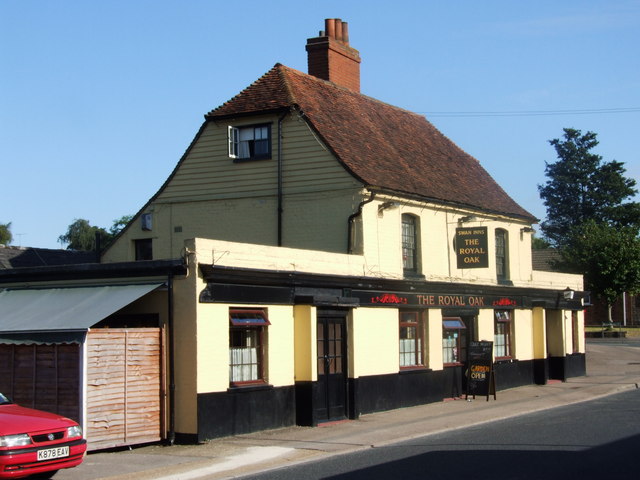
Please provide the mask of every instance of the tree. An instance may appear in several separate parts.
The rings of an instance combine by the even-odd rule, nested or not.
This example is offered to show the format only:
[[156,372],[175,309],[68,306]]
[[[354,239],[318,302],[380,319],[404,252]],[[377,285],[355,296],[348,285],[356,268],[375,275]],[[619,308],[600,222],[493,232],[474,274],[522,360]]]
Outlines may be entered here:
[[595,132],[587,132],[584,136],[580,130],[564,128],[564,139],[554,139],[549,142],[556,150],[558,161],[551,164],[547,163],[545,173],[549,180],[538,188],[547,210],[547,220],[540,225],[547,240],[558,249],[561,259],[555,267],[584,275],[586,287],[607,303],[609,321],[611,321],[611,308],[616,299],[625,291],[633,293],[640,289],[640,242],[638,235],[640,228],[640,204],[629,199],[637,193],[635,180],[626,178],[624,165],[618,161],[603,162],[602,157],[591,152],[598,143]]
[[531,245],[532,249],[537,250],[542,250],[549,249],[551,246],[549,242],[546,239],[538,237],[534,235],[533,234],[531,241]]
[[99,238],[101,248],[105,246],[110,241],[130,222],[133,217],[132,215],[126,215],[114,221],[108,232],[103,228],[90,225],[89,221],[84,219],[75,219],[73,223],[68,226],[66,233],[58,237],[59,241],[67,244],[67,250],[92,251],[96,249],[96,238]]
[[564,139],[554,139],[549,142],[556,150],[558,161],[554,163],[546,163],[545,173],[548,178],[546,184],[538,186],[540,195],[547,209],[547,218],[541,225],[542,232],[553,247],[562,247],[569,238],[572,229],[590,220],[616,227],[632,226],[638,229],[640,225],[640,204],[636,202],[626,201],[637,193],[635,180],[626,178],[623,163],[615,161],[603,162],[601,156],[590,151],[598,145],[595,132],[587,132],[584,136],[580,130],[564,128]]
[[613,303],[621,296],[623,292],[636,293],[640,291],[640,242],[637,229],[629,227],[614,228],[608,225],[588,219],[583,225],[573,228],[564,248],[560,250],[561,258],[560,266],[570,271],[583,274],[585,278],[585,282],[594,293],[606,301],[608,309],[608,322],[612,321],[611,311]]
[[114,220],[113,224],[110,228],[109,232],[112,238],[116,236],[133,218],[133,215],[125,215],[118,219]]
[[96,237],[100,238],[100,244],[103,245],[110,237],[109,233],[104,229],[96,226],[91,226],[88,220],[82,219],[75,219],[73,223],[68,226],[67,232],[58,238],[59,241],[67,244],[67,250],[91,251],[96,249]]
[[7,245],[8,245],[12,242],[13,238],[11,231],[11,222],[4,224],[0,224],[0,244]]

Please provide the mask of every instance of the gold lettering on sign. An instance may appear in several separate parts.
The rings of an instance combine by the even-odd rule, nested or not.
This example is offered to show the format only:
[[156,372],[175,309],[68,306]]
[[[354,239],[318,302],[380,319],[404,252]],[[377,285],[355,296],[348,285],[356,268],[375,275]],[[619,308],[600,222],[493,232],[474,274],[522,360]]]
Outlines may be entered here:
[[436,305],[435,300],[435,295],[417,295],[418,303],[421,305]]

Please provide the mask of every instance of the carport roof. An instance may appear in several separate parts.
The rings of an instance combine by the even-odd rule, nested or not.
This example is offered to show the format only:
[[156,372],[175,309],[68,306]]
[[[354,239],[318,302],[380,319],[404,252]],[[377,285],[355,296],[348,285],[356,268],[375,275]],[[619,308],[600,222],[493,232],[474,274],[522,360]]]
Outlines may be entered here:
[[123,285],[43,288],[11,289],[0,291],[0,335],[10,333],[32,333],[85,331],[108,316],[162,285],[162,283]]

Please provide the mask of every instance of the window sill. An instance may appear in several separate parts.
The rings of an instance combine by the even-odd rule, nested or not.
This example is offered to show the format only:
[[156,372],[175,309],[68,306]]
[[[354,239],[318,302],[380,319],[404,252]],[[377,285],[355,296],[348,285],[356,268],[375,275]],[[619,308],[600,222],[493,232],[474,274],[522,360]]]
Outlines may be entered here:
[[513,286],[513,282],[511,280],[505,279],[498,279],[497,282],[498,285],[509,286]]
[[431,369],[421,365],[416,365],[418,366],[414,366],[400,367],[399,374],[403,375],[406,374],[412,374],[423,373],[428,372],[433,370]]
[[408,271],[404,271],[403,273],[404,279],[415,280],[425,280],[425,275],[416,272]]
[[495,359],[495,363],[509,363],[513,362],[513,357],[509,356],[505,357],[496,357]]
[[270,155],[265,155],[263,156],[257,156],[246,158],[240,158],[230,157],[233,159],[233,163],[240,163],[256,161],[267,160],[271,160],[272,156]]
[[464,364],[459,362],[455,362],[457,363],[444,363],[443,366],[446,367],[455,367],[464,366]]
[[227,390],[228,393],[244,393],[263,390],[270,390],[274,388],[273,386],[265,382],[250,382],[246,383],[232,384]]

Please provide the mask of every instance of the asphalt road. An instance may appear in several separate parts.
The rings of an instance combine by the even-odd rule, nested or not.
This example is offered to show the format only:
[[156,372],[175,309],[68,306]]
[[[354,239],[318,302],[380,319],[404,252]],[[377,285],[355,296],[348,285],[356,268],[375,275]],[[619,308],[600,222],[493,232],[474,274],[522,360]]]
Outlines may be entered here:
[[242,478],[258,480],[316,479],[337,480],[422,479],[420,480],[461,478],[498,480],[503,479],[543,480],[592,479],[622,479],[637,478],[639,469],[637,459],[640,448],[640,390],[633,390],[608,397],[482,425],[346,455],[340,455],[325,460],[277,470]]

